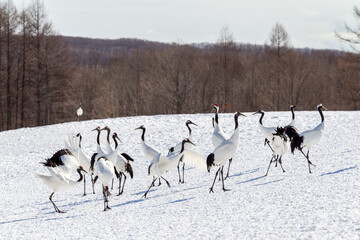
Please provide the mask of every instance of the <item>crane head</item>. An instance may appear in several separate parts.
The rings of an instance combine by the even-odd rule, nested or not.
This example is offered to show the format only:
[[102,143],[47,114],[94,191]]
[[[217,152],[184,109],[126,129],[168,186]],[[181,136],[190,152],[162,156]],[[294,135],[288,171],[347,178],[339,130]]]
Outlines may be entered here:
[[264,111],[263,110],[259,110],[257,111],[251,115],[260,114],[264,113]]
[[323,110],[328,110],[324,105],[323,107],[322,103],[319,103],[317,106],[318,109],[321,108],[325,109]]
[[192,124],[196,126],[198,126],[198,125],[194,123],[190,120],[187,120],[186,123],[186,125]]
[[141,125],[140,127],[133,129],[136,130],[141,129],[145,129],[144,125]]

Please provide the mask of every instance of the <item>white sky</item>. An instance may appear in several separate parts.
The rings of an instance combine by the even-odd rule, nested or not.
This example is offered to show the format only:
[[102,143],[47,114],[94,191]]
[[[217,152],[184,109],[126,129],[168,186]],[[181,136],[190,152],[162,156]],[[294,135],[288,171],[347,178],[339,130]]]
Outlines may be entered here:
[[[198,43],[203,42],[215,43],[218,39],[222,28],[227,25],[237,42],[245,43],[264,44],[269,38],[269,34],[273,25],[277,22],[281,23],[287,31],[294,47],[344,49],[344,45],[334,35],[334,31],[344,32],[344,22],[356,26],[353,10],[354,5],[360,6],[360,2],[345,0],[246,0],[113,0],[44,0],[44,5],[48,12],[48,16],[57,32],[62,35],[112,39],[123,38],[136,38],[164,42]],[[14,0],[15,4],[19,6],[26,5],[31,0]]]

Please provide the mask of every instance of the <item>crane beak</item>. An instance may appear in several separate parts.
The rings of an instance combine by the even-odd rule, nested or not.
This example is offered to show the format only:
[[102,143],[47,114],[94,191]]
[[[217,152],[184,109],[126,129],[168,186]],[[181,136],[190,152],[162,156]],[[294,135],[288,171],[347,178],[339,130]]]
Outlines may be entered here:
[[198,125],[192,122],[190,123],[193,124],[193,125],[198,126]]
[[241,116],[246,117],[247,117],[247,116],[241,113],[240,114]]
[[79,166],[78,170],[86,173],[88,172],[82,168],[84,167],[80,166]]
[[136,128],[133,130],[137,130],[142,128],[140,127]]
[[195,146],[196,146],[193,142],[189,140],[188,143],[190,143]]
[[251,115],[259,114],[258,113],[260,112],[256,112]]
[[329,110],[324,106],[321,107],[325,110]]
[[116,134],[115,138],[119,140],[121,142],[122,142],[118,136]]

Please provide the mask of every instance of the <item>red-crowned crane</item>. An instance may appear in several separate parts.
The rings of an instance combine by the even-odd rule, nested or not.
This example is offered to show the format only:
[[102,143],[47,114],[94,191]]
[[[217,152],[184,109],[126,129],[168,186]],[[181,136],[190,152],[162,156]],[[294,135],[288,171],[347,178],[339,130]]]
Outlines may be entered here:
[[169,183],[162,175],[166,172],[172,169],[177,165],[180,160],[191,165],[201,170],[206,171],[206,163],[204,158],[200,155],[193,151],[189,149],[185,149],[185,144],[194,144],[187,138],[182,141],[182,147],[180,153],[169,156],[164,156],[159,152],[153,159],[150,164],[148,168],[148,174],[153,176],[153,180],[148,190],[144,193],[143,197],[146,198],[148,191],[153,187],[156,180],[161,178],[167,183],[168,187],[171,187]]
[[[51,158],[44,160],[46,161],[41,163],[47,168],[51,175],[50,176],[38,173],[36,174],[44,183],[46,185],[53,191],[49,197],[49,199],[53,205],[54,208],[57,213],[65,213],[59,209],[53,201],[52,197],[54,193],[60,190],[64,190],[70,188],[74,186],[78,183],[82,181],[83,177],[82,172],[86,172],[78,163],[76,159],[70,151],[66,149],[58,150]],[[76,167],[79,175],[79,180],[74,180],[70,178],[71,172],[72,174],[73,167]]]
[[[321,118],[321,123],[317,126],[314,129],[305,131],[293,137],[291,141],[291,152],[294,153],[295,149],[297,149],[304,155],[307,160],[308,163],[309,173],[311,173],[311,170],[310,165],[313,165],[309,159],[309,151],[311,147],[319,142],[322,136],[323,132],[325,126],[324,117],[322,110],[323,109],[327,110],[322,104],[318,104],[317,107],[319,113]],[[303,150],[303,148],[307,148],[308,150],[306,156]]]
[[[176,147],[171,147],[169,150],[169,151],[168,155],[172,155],[177,154],[181,151],[182,145],[182,141],[175,146]],[[187,120],[185,124],[188,129],[189,133],[188,138],[192,143],[193,141],[193,139],[192,130],[190,126],[191,125],[193,125],[198,126],[190,120]],[[181,180],[180,171],[180,165],[181,161],[180,160],[177,166],[179,178],[179,183],[184,183],[184,175],[185,163],[183,162],[182,161],[183,165],[182,169],[183,171],[183,177]],[[185,149],[190,149],[190,151],[193,147],[193,145],[191,144],[186,144],[185,147]]]
[[228,160],[233,158],[238,148],[239,142],[239,136],[238,117],[241,116],[247,117],[245,115],[239,112],[236,112],[234,116],[235,125],[235,129],[233,134],[232,135],[229,139],[225,141],[217,147],[215,149],[212,153],[208,155],[207,160],[207,169],[209,173],[212,166],[219,166],[219,167],[215,175],[214,181],[210,189],[210,193],[213,192],[213,186],[214,186],[217,175],[220,174],[222,179],[222,181],[223,191],[227,191],[229,189],[225,189],[224,184],[223,167],[226,162]]

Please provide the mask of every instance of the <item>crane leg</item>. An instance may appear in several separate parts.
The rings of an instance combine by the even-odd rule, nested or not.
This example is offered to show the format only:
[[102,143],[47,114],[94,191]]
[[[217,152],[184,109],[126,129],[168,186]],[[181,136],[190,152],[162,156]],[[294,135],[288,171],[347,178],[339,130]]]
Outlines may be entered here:
[[222,165],[221,170],[220,174],[221,172],[222,181],[222,187],[223,191],[230,191],[230,189],[225,189],[224,183],[224,179],[223,168],[224,168]]
[[97,175],[93,180],[92,175],[91,173],[91,178],[92,184],[93,194],[95,194],[95,190],[94,186],[98,178]]
[[272,162],[273,162],[274,156],[275,155],[273,155],[270,161],[269,165],[267,169],[267,171],[265,175],[266,177],[268,173]]
[[148,193],[151,188],[152,186],[153,188],[155,181],[158,179],[154,177],[154,178],[150,186],[143,196],[142,197],[146,198],[147,193]]
[[125,183],[127,178],[125,174],[123,173],[122,173],[124,177],[124,180],[123,185],[121,190],[121,194],[123,194]]
[[272,147],[271,146],[269,140],[268,142],[266,138],[265,141],[266,139],[266,142],[270,148],[272,152],[274,152]]
[[122,194],[121,189],[121,183],[122,177],[122,173],[120,173],[119,176],[119,193],[116,195],[118,196]]
[[105,211],[111,209],[108,205],[109,200],[108,197],[110,196],[110,192],[102,185],[103,189],[104,205],[104,210],[102,211]]
[[179,160],[177,167],[179,178],[179,185],[181,182],[181,178],[180,172],[180,168],[179,164],[180,166],[180,162]]
[[213,183],[210,189],[209,193],[214,192],[213,189],[213,187],[215,183],[217,176],[220,170],[220,166],[216,173],[214,179]]
[[281,161],[282,156],[280,156],[279,161],[279,163],[283,171],[284,174],[285,171],[282,165],[282,159]]
[[85,174],[83,174],[84,182],[84,192],[83,196],[86,196],[86,179]]
[[309,173],[313,173],[311,171],[310,165],[316,166],[313,164],[312,163],[309,159],[309,149],[306,156],[305,154],[302,150],[301,148],[300,150],[303,155],[304,155],[307,160],[308,163]]
[[161,177],[166,183],[168,187],[171,187],[168,181],[163,177]]
[[183,163],[183,174],[182,183],[184,183],[184,175],[185,163]]
[[229,162],[227,174],[225,178],[225,181],[229,176],[229,174],[230,166],[232,162],[232,158],[228,160],[230,161]]
[[54,208],[57,213],[66,213],[62,211],[61,211],[52,200],[52,197],[54,193],[53,191],[49,197],[49,199],[53,205]]

